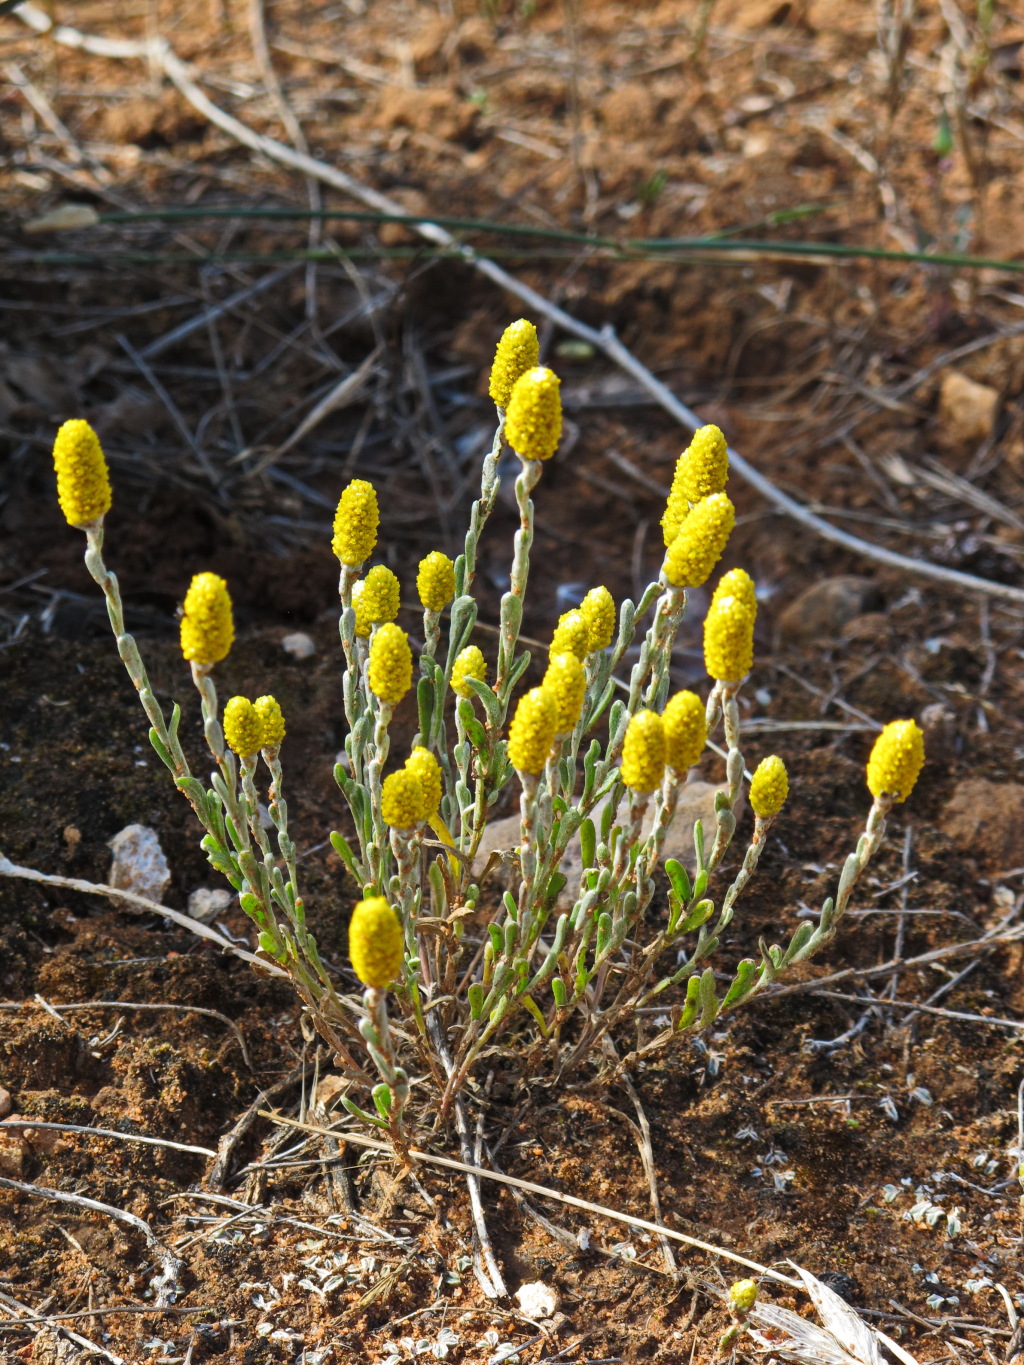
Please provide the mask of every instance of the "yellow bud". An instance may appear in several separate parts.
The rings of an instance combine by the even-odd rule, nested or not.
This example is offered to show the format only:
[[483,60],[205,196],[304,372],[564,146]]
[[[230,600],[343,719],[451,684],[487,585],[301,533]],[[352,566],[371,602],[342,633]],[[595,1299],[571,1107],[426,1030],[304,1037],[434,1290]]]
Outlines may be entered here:
[[717,426],[707,425],[698,429],[683,457],[682,484],[687,499],[694,503],[713,494],[723,492],[728,480],[728,459],[727,444],[723,434]]
[[421,603],[425,610],[440,612],[452,602],[455,594],[455,575],[453,562],[443,552],[433,551],[420,561],[417,574],[417,589]]
[[527,692],[520,700],[509,729],[508,744],[508,758],[518,771],[536,775],[541,773],[550,755],[558,727],[558,704],[546,687],[536,687]]
[[562,431],[562,415],[559,378],[548,368],[538,366],[527,371],[515,382],[507,406],[505,437],[509,444],[523,460],[548,459],[555,453]]
[[747,604],[752,611],[757,611],[756,591],[754,582],[748,573],[742,568],[735,568],[725,573],[718,582],[711,599],[712,605],[723,597],[737,597]]
[[615,636],[616,624],[616,610],[614,600],[607,587],[601,586],[592,589],[586,594],[579,609],[588,627],[588,653],[603,651],[610,645]]
[[489,395],[498,407],[507,408],[515,382],[527,371],[537,366],[539,359],[539,343],[535,324],[525,319],[519,319],[505,329],[498,343],[490,374]]
[[369,637],[373,623],[366,608],[363,598],[365,586],[365,580],[359,580],[352,585],[351,604],[355,617],[354,631],[357,637],[365,639]]
[[98,437],[87,421],[80,419],[65,421],[59,429],[54,443],[53,454],[59,504],[68,523],[73,526],[82,526],[103,516],[111,507],[111,493],[107,465]]
[[261,749],[271,749],[279,747],[286,733],[284,718],[280,705],[272,695],[266,695],[256,699],[254,705],[261,722]]
[[662,717],[665,736],[667,766],[683,774],[699,760],[706,743],[706,716],[704,703],[693,692],[683,690],[677,693],[668,702]]
[[590,646],[590,631],[587,618],[581,609],[574,609],[561,615],[557,626],[553,634],[549,652],[550,656],[566,653],[572,653],[581,661],[586,659]]
[[728,1293],[729,1308],[734,1312],[745,1315],[753,1308],[758,1296],[758,1287],[756,1282],[750,1278],[732,1283]]
[[370,569],[363,581],[360,604],[360,611],[372,624],[377,625],[393,622],[398,614],[400,603],[400,585],[396,576],[387,566],[377,565]]
[[381,815],[386,825],[406,831],[427,818],[426,799],[421,780],[416,773],[406,767],[387,776],[382,783]]
[[486,681],[486,662],[479,647],[471,645],[464,648],[458,655],[453,663],[450,685],[455,694],[462,698],[469,698],[475,695],[471,686],[465,680],[470,677],[482,682]]
[[412,683],[412,655],[406,633],[393,623],[387,623],[378,628],[371,641],[367,669],[367,678],[370,689],[381,701],[393,706],[398,704],[408,691]]
[[625,785],[637,793],[646,794],[653,792],[659,785],[663,777],[666,763],[666,741],[662,717],[656,713],[648,710],[641,710],[634,714],[629,721],[624,739],[620,770],[620,776]]
[[359,902],[354,909],[349,926],[349,955],[355,975],[365,986],[383,988],[393,980],[401,968],[404,949],[404,942],[401,924],[394,910],[383,897],[374,897]]
[[574,728],[581,714],[586,688],[586,676],[582,665],[576,655],[571,653],[551,655],[542,685],[554,697],[558,712],[556,733],[565,734]]
[[668,582],[677,587],[693,587],[703,585],[721,556],[735,523],[735,510],[731,501],[725,493],[716,493],[696,503],[683,523],[665,558],[664,573]]
[[689,500],[686,493],[685,482],[685,469],[688,451],[684,450],[677,460],[674,471],[672,483],[665,510],[661,519],[664,541],[666,548],[671,546],[689,512]]
[[259,715],[253,703],[245,697],[234,696],[225,705],[223,717],[223,730],[225,741],[230,749],[242,758],[257,754],[261,747],[262,727]]
[[753,773],[749,794],[750,805],[756,815],[764,818],[774,816],[780,811],[788,796],[789,790],[788,774],[784,763],[778,756],[772,755],[762,760]]
[[867,784],[872,795],[877,799],[887,795],[899,803],[905,801],[912,791],[924,762],[925,756],[922,732],[914,720],[898,720],[886,725],[874,744],[867,767]]
[[715,594],[704,623],[704,645],[705,663],[709,676],[717,680],[735,682],[746,676],[753,666],[753,637],[756,609],[745,597]]
[[232,605],[225,580],[214,573],[206,572],[194,576],[184,600],[180,631],[181,650],[186,660],[207,666],[220,662],[228,654],[234,639]]
[[348,567],[359,567],[370,555],[376,545],[379,516],[376,492],[369,482],[357,479],[351,481],[341,494],[334,519],[332,550],[341,562]]
[[421,746],[416,746],[405,764],[406,769],[415,774],[422,786],[425,809],[425,819],[431,819],[439,810],[442,794],[442,772],[437,759],[431,751]]

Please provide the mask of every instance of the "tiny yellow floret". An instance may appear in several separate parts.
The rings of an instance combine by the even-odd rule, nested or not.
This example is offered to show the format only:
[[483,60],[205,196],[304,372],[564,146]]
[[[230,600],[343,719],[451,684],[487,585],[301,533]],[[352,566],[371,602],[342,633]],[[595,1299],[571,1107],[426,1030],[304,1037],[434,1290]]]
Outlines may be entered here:
[[749,794],[750,805],[756,816],[767,818],[777,815],[788,797],[789,789],[788,775],[784,762],[775,754],[762,760],[753,773]]
[[561,615],[553,635],[549,650],[549,656],[565,653],[572,653],[581,661],[585,660],[590,648],[590,630],[587,618],[581,609],[574,609]]
[[281,745],[286,733],[284,718],[280,705],[274,697],[268,694],[257,698],[254,705],[261,722],[261,749],[276,749]]
[[914,720],[899,720],[888,723],[874,743],[867,767],[867,785],[874,798],[890,797],[898,803],[904,802],[913,789],[925,759],[923,733]]
[[512,449],[524,460],[546,460],[554,454],[560,440],[562,429],[562,414],[559,379],[549,368],[538,366],[527,371],[515,382],[507,407],[505,437]]
[[654,791],[662,781],[666,764],[666,741],[663,721],[661,716],[651,710],[641,710],[634,714],[629,721],[624,740],[619,774],[624,784],[636,793],[648,794]]
[[435,755],[424,747],[418,746],[413,749],[404,767],[416,775],[422,786],[425,809],[424,818],[429,819],[436,815],[439,810],[443,789],[441,768]]
[[448,556],[439,551],[433,551],[420,561],[417,574],[417,588],[421,604],[425,610],[440,613],[454,600],[455,590],[455,579],[454,564]]
[[748,1314],[756,1302],[758,1295],[758,1285],[752,1278],[733,1282],[728,1292],[728,1301],[730,1309],[735,1313],[743,1315]]
[[73,526],[82,526],[103,516],[111,507],[111,492],[107,465],[98,437],[88,422],[82,419],[72,419],[62,424],[58,431],[53,448],[53,457],[57,478],[57,490],[60,507],[68,523]]
[[418,775],[407,766],[385,777],[382,785],[381,817],[388,826],[402,830],[410,829],[427,818],[426,799],[422,782]]
[[481,682],[486,682],[486,662],[482,652],[478,646],[470,645],[461,650],[453,663],[450,686],[459,698],[470,698],[476,694],[466,681],[467,678],[473,678]]
[[376,544],[379,519],[377,496],[373,487],[368,481],[356,479],[351,481],[341,494],[334,519],[332,550],[343,564],[352,568],[360,566],[371,554]]
[[683,523],[678,534],[666,554],[663,571],[668,582],[674,586],[683,588],[701,586],[707,579],[721,556],[735,523],[735,510],[731,501],[725,493],[716,493],[696,503]]
[[558,726],[558,704],[546,687],[536,687],[527,692],[520,700],[509,729],[508,742],[508,758],[517,771],[539,776],[551,753]]
[[392,706],[397,705],[408,691],[412,683],[412,655],[406,633],[392,622],[379,627],[371,640],[367,670],[367,679],[371,692],[383,702]]
[[497,345],[490,375],[489,392],[491,398],[499,408],[507,408],[514,384],[523,374],[539,364],[539,342],[535,324],[525,319],[520,319],[505,328]]
[[225,705],[223,717],[223,731],[225,740],[229,748],[240,757],[247,757],[257,754],[262,746],[262,726],[260,717],[253,703],[244,696],[234,696]]
[[348,936],[350,961],[357,978],[367,987],[384,988],[393,980],[401,968],[404,949],[404,942],[401,924],[394,910],[384,897],[374,897],[359,902],[354,909],[350,922]]
[[745,596],[715,595],[704,622],[704,646],[705,664],[710,677],[720,681],[736,682],[746,676],[753,666],[753,639],[756,609]]
[[728,459],[727,444],[723,434],[717,426],[707,425],[700,428],[694,435],[684,457],[682,481],[687,500],[694,503],[713,494],[723,492],[728,480]]
[[588,627],[588,654],[605,650],[611,643],[615,636],[616,624],[616,610],[613,596],[605,586],[592,588],[586,595],[579,608]]
[[554,697],[558,712],[556,733],[563,734],[572,731],[580,717],[586,690],[586,675],[578,657],[570,652],[550,656],[548,666],[541,685]]
[[662,717],[666,744],[666,765],[679,773],[684,773],[699,760],[706,744],[706,708],[700,698],[692,692],[684,690],[677,693],[668,701]]
[[363,582],[360,604],[360,611],[372,624],[377,625],[393,622],[398,614],[400,603],[400,585],[398,579],[392,570],[383,565],[377,565],[369,570]]
[[234,639],[232,605],[225,580],[214,573],[204,572],[194,576],[184,600],[180,631],[181,650],[185,659],[200,665],[209,666],[223,660],[229,652]]

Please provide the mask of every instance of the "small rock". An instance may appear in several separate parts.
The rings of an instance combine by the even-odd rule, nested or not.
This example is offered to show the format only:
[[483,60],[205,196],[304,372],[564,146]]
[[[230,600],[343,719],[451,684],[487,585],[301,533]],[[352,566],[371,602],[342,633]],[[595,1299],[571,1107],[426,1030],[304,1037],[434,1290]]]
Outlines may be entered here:
[[197,888],[188,897],[188,914],[194,919],[207,924],[212,922],[217,916],[226,912],[232,906],[233,896],[224,888]]
[[349,1084],[341,1076],[334,1074],[328,1074],[320,1079],[315,1090],[315,1106],[328,1111],[337,1101],[339,1096],[349,1088]]
[[875,613],[881,605],[881,596],[878,587],[872,579],[851,575],[841,575],[822,580],[804,591],[782,613],[779,619],[779,630],[784,641],[795,644],[809,644],[838,637],[847,624],[865,613]]
[[892,632],[892,620],[882,612],[868,612],[855,617],[844,625],[840,633],[843,641],[850,644],[858,644],[869,647],[885,646],[889,642]]
[[7,1117],[11,1113],[12,1103],[10,1093],[5,1089],[0,1086],[0,1119]]
[[295,659],[301,661],[313,656],[316,652],[316,645],[312,638],[304,632],[294,632],[285,636],[281,642],[281,648]]
[[109,885],[160,903],[170,880],[170,871],[155,830],[142,825],[132,824],[119,831],[108,843],[114,855],[108,881]]
[[9,1179],[21,1180],[25,1154],[25,1144],[22,1134],[14,1130],[0,1131],[0,1174]]
[[952,448],[975,446],[991,435],[994,428],[999,400],[998,390],[982,384],[955,370],[947,370],[942,377],[939,398],[939,436],[943,443]]
[[536,1321],[552,1317],[558,1308],[560,1300],[557,1290],[539,1281],[524,1284],[516,1291],[514,1296],[519,1305],[521,1311],[526,1317]]
[[1001,872],[1024,865],[1024,788],[1014,783],[998,783],[979,778],[968,778],[959,782],[940,816],[940,827],[964,854],[975,857],[987,873]]

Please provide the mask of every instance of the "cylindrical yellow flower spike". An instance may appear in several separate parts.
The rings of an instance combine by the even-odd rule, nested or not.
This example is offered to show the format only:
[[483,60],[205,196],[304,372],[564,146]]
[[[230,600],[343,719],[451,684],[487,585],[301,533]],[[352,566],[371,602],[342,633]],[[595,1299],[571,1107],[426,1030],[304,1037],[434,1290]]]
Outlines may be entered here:
[[406,633],[393,623],[387,623],[378,628],[371,641],[367,670],[367,678],[371,692],[382,701],[393,706],[398,704],[409,690],[412,682],[412,655]]
[[549,657],[564,653],[572,653],[581,661],[585,660],[590,648],[590,630],[588,621],[581,609],[574,609],[561,615],[549,648]]
[[374,897],[359,902],[354,909],[350,922],[348,939],[350,960],[357,978],[367,987],[384,988],[393,980],[400,970],[404,948],[404,942],[401,924],[394,910],[383,897]]
[[775,816],[780,811],[788,796],[789,790],[788,774],[784,763],[778,756],[772,755],[762,760],[753,773],[749,794],[749,800],[752,809],[757,816],[764,818]]
[[642,710],[635,713],[629,721],[624,739],[620,769],[620,776],[625,785],[638,794],[649,794],[657,788],[663,777],[666,764],[666,744],[663,720],[657,713],[647,710]]
[[373,624],[378,625],[393,622],[397,617],[400,605],[400,586],[398,578],[390,569],[383,565],[377,565],[369,570],[363,582],[360,604],[360,612]]
[[508,744],[508,758],[517,771],[540,775],[551,752],[558,726],[558,704],[546,687],[536,687],[527,692],[520,700],[509,729]]
[[704,621],[704,646],[705,664],[710,677],[720,681],[737,682],[750,672],[753,665],[753,636],[757,604],[751,605],[748,598],[737,596],[715,596]]
[[570,652],[550,656],[548,666],[541,686],[554,697],[558,712],[556,734],[564,734],[573,730],[581,714],[586,688],[586,675],[578,657]]
[[407,766],[385,777],[382,785],[381,816],[387,825],[402,830],[410,829],[427,818],[426,798],[420,777]]
[[525,319],[519,319],[505,329],[498,343],[490,375],[489,395],[498,407],[507,409],[513,387],[518,379],[525,373],[539,364],[539,342],[535,324]]
[[747,1279],[734,1282],[728,1292],[728,1301],[730,1309],[735,1313],[743,1315],[748,1314],[756,1302],[758,1295],[758,1284],[752,1279]]
[[441,613],[452,601],[455,594],[455,579],[454,564],[448,556],[438,551],[433,551],[420,561],[417,574],[417,589],[421,603],[425,610]]
[[341,493],[334,520],[332,550],[342,563],[351,568],[359,567],[370,555],[376,543],[379,523],[379,513],[376,493],[372,485],[364,480],[355,479]]
[[435,755],[425,747],[417,746],[412,751],[405,765],[406,769],[415,774],[421,784],[425,806],[425,818],[430,819],[439,811],[443,788],[441,768]]
[[685,489],[685,468],[688,450],[684,450],[677,460],[669,495],[661,521],[665,546],[670,547],[678,534],[683,522],[689,514],[689,501]]
[[699,760],[706,744],[706,709],[704,704],[694,692],[684,690],[677,693],[668,701],[662,717],[665,736],[667,766],[680,773],[684,773]]
[[606,587],[602,586],[591,589],[586,595],[579,608],[588,627],[588,654],[602,651],[610,645],[615,636],[616,624],[616,610],[613,597]]
[[85,419],[73,419],[63,423],[57,434],[53,449],[53,457],[57,478],[58,501],[67,521],[71,526],[82,526],[103,516],[111,507],[111,491],[106,460],[96,433]]
[[690,502],[696,502],[713,494],[723,492],[728,480],[728,456],[726,439],[720,429],[713,424],[700,427],[694,435],[684,457],[682,482],[686,496]]
[[351,604],[355,617],[354,631],[357,637],[364,639],[368,638],[372,630],[373,622],[364,603],[363,597],[365,588],[365,580],[358,580],[352,585],[351,596]]
[[276,748],[280,746],[286,733],[284,719],[281,707],[275,698],[269,694],[257,698],[254,705],[261,721],[261,748],[266,749]]
[[225,741],[230,749],[240,757],[248,757],[257,754],[262,746],[262,725],[259,713],[253,703],[245,697],[235,696],[228,701],[224,709],[223,720],[223,730]]
[[482,682],[486,681],[486,662],[481,650],[476,645],[470,645],[461,650],[453,663],[450,685],[455,694],[462,698],[469,698],[475,695],[471,686],[465,680],[470,677]]
[[184,600],[180,631],[181,650],[185,659],[208,667],[226,658],[234,639],[232,605],[225,580],[214,573],[205,572],[194,576]]
[[555,452],[562,433],[562,414],[559,378],[548,368],[538,366],[527,371],[515,382],[507,406],[505,438],[522,460],[549,459]]
[[867,785],[874,798],[889,797],[900,803],[905,801],[913,789],[925,759],[923,733],[914,720],[899,720],[888,723],[874,743],[867,767]]
[[696,503],[683,523],[678,534],[667,552],[664,564],[664,573],[669,583],[677,587],[694,587],[702,585],[707,579],[721,556],[735,523],[735,508],[726,494],[718,492]]

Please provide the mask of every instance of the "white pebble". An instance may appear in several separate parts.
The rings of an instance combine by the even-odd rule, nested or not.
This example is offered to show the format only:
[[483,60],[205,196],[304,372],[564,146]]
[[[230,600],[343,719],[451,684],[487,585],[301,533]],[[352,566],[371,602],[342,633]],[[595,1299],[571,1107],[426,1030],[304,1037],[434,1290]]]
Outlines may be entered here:
[[170,870],[156,833],[152,828],[133,823],[119,831],[108,843],[114,856],[108,880],[109,885],[160,903],[170,881]]
[[281,647],[296,660],[303,660],[314,655],[316,651],[316,644],[309,635],[303,632],[296,632],[286,635],[281,642]]
[[188,897],[188,913],[192,918],[204,923],[211,923],[216,916],[224,913],[232,904],[232,896],[225,888],[197,888]]
[[534,1320],[549,1318],[557,1311],[560,1301],[557,1292],[549,1286],[540,1281],[523,1284],[514,1295],[524,1316]]

